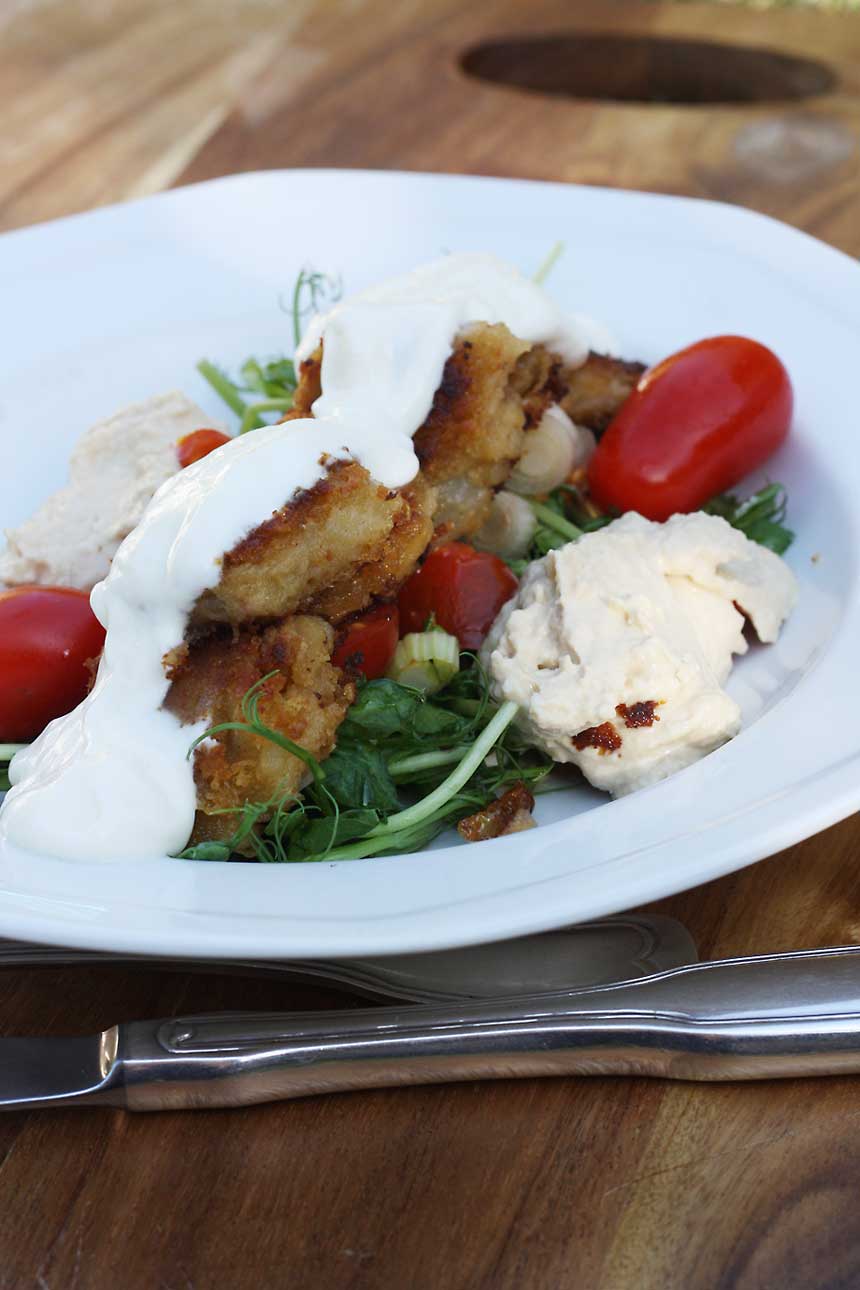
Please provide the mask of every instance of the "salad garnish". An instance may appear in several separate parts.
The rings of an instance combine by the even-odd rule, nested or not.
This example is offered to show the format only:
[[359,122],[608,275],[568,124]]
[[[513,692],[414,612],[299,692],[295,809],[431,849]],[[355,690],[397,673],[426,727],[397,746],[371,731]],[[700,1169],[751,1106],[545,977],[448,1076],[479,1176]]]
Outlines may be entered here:
[[743,501],[733,494],[724,494],[714,498],[703,506],[704,512],[721,517],[753,541],[781,555],[791,546],[795,536],[794,532],[783,524],[787,507],[787,495],[782,483],[771,483]]
[[[238,433],[242,434],[270,423],[263,414],[282,413],[292,408],[297,381],[293,360],[281,355],[264,361],[250,356],[241,366],[238,379],[233,379],[208,359],[199,360],[197,367],[198,371],[240,420]],[[342,296],[342,282],[340,277],[305,268],[299,273],[292,292],[290,305],[295,345],[299,344],[304,324],[311,315],[335,304]]]
[[265,724],[259,717],[259,699],[267,676],[248,691],[242,705],[244,721],[213,727],[194,742],[188,754],[203,740],[225,729],[243,729],[282,746],[305,762],[313,778],[300,797],[281,795],[222,813],[238,816],[236,832],[225,842],[201,842],[182,851],[179,858],[226,860],[240,851],[249,851],[257,861],[283,863],[357,858],[422,849],[445,828],[492,803],[501,792],[516,783],[536,785],[552,770],[552,759],[528,746],[512,723],[518,706],[509,702],[498,705],[491,699],[486,674],[476,658],[463,654],[464,668],[432,696],[387,677],[363,683],[338,732],[337,746],[322,764]]

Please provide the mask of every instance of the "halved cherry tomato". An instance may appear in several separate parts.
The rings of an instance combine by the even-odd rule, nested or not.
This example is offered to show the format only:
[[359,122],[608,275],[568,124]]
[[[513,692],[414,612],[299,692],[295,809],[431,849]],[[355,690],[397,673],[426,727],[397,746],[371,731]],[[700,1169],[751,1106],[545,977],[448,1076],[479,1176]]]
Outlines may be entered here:
[[500,608],[518,589],[518,580],[508,566],[497,556],[479,551],[464,543],[451,543],[433,551],[404,585],[398,598],[402,632],[424,631],[431,614],[440,627],[458,638],[461,648],[471,650],[480,646]]
[[363,673],[368,680],[383,677],[396,648],[399,636],[399,615],[397,605],[381,605],[349,624],[342,639],[337,645],[332,655],[332,663],[339,667]]
[[0,594],[0,741],[27,742],[36,737],[51,720],[68,712],[85,698],[91,677],[85,663],[100,654],[106,633],[90,608],[88,596],[82,592],[66,588],[42,587],[21,587]]
[[701,341],[675,354],[646,372],[606,430],[589,465],[588,480],[593,497],[603,509],[634,510],[652,520],[665,521],[672,513],[693,511],[714,495],[726,491],[764,463],[785,440],[791,421],[793,401],[792,385],[782,362],[772,351],[756,341],[737,336],[719,336]]
[[208,455],[217,448],[230,441],[230,436],[212,428],[203,428],[190,433],[180,439],[177,443],[177,453],[180,465],[183,469]]

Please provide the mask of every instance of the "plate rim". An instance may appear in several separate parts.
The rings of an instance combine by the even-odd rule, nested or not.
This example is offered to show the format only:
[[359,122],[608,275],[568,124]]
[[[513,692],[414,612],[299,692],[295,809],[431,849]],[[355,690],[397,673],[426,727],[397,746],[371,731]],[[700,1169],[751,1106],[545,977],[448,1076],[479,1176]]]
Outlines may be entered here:
[[[581,869],[543,879],[538,883],[455,902],[453,908],[467,908],[479,901],[515,905],[514,911],[482,916],[478,930],[437,928],[431,925],[435,910],[415,910],[378,920],[365,918],[347,934],[340,932],[338,949],[320,948],[320,933],[307,931],[309,919],[295,920],[282,913],[270,925],[253,916],[248,930],[222,933],[211,925],[183,927],[179,949],[176,927],[136,929],[111,922],[76,924],[47,911],[13,914],[0,903],[0,934],[79,947],[187,957],[230,956],[281,957],[288,927],[291,957],[400,953],[442,949],[544,930],[567,921],[548,907],[533,908],[525,893],[547,883],[559,887],[586,872]],[[651,203],[714,210],[738,225],[756,222],[784,241],[802,239],[828,266],[860,284],[860,265],[844,252],[763,213],[704,198],[540,180],[406,171],[344,170],[333,168],[272,169],[231,174],[0,234],[0,259],[12,241],[50,237],[71,225],[94,226],[157,203],[193,200],[223,185],[238,187],[307,177],[328,183],[354,179],[382,183],[426,183],[457,186],[548,189],[620,200],[635,198]],[[625,892],[625,908],[681,891],[744,867],[808,837],[860,809],[860,777],[854,769],[860,757],[860,742],[850,755],[784,788],[795,804],[812,796],[803,814],[756,832],[755,845],[728,847],[693,871],[686,869],[674,880],[641,882]],[[577,921],[618,911],[618,902],[604,893],[603,897],[579,902]],[[409,864],[409,856],[350,863],[354,865]],[[860,305],[844,295],[854,325],[860,334]],[[733,821],[720,821],[709,829],[710,846]],[[678,844],[674,834],[648,849],[656,854]],[[544,833],[571,825],[575,816],[535,832]],[[774,803],[750,802],[747,813],[760,812]],[[629,858],[624,854],[600,863],[607,869]],[[195,910],[187,913],[188,920],[214,917]],[[828,653],[847,625],[843,621],[828,647]],[[849,607],[857,611],[856,594]],[[512,841],[503,838],[485,846]]]

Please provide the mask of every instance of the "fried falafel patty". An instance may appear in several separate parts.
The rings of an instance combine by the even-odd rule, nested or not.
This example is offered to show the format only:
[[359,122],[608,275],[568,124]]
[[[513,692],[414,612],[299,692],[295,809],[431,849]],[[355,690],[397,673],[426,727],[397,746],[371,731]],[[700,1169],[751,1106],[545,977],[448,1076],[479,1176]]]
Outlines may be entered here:
[[377,483],[358,462],[333,460],[322,479],[310,488],[300,492],[223,556],[220,582],[200,597],[191,616],[196,628],[209,623],[227,623],[237,626],[250,621],[276,619],[292,613],[318,613],[335,624],[366,607],[375,598],[392,598],[415,567],[432,534],[433,490],[419,477],[399,490],[390,490]]
[[[249,628],[236,633],[224,628],[188,646],[172,671],[172,682],[165,706],[186,725],[203,721],[210,725],[243,721],[242,701],[249,688],[262,680],[258,711],[262,722],[321,760],[333,750],[337,729],[355,695],[355,685],[330,659],[335,630],[319,617],[296,615],[264,628]],[[217,732],[196,748],[194,755],[194,772],[197,791],[197,812],[191,842],[228,839],[235,832],[244,803],[294,797],[310,778],[306,763],[274,743],[241,729]]]

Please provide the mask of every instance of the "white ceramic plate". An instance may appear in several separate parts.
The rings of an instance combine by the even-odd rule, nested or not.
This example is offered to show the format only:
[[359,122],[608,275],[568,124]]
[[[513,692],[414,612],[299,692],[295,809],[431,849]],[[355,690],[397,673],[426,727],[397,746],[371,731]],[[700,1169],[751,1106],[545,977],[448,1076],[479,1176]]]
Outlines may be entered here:
[[559,238],[568,248],[548,285],[561,302],[608,322],[627,356],[653,360],[706,335],[740,331],[775,347],[789,368],[798,394],[795,434],[769,473],[787,484],[797,541],[789,556],[802,586],[799,606],[776,647],[754,649],[738,664],[730,687],[745,710],[746,727],[732,743],[670,780],[615,803],[584,787],[543,799],[536,831],[472,846],[443,844],[413,856],[321,865],[259,866],[194,863],[155,857],[148,863],[84,865],[0,851],[0,935],[92,947],[185,955],[328,956],[426,950],[516,935],[617,911],[698,884],[762,858],[846,816],[860,804],[860,688],[857,684],[859,454],[854,373],[860,341],[860,266],[795,230],[737,208],[683,199],[532,182],[384,173],[295,171],[243,175],[14,233],[0,239],[4,340],[0,353],[0,522],[14,525],[63,479],[70,446],[89,424],[126,403],[178,386],[220,417],[223,412],[193,368],[202,355],[234,367],[249,354],[289,350],[291,324],[279,302],[304,264],[341,272],[350,291],[449,250],[489,249],[532,271]]

